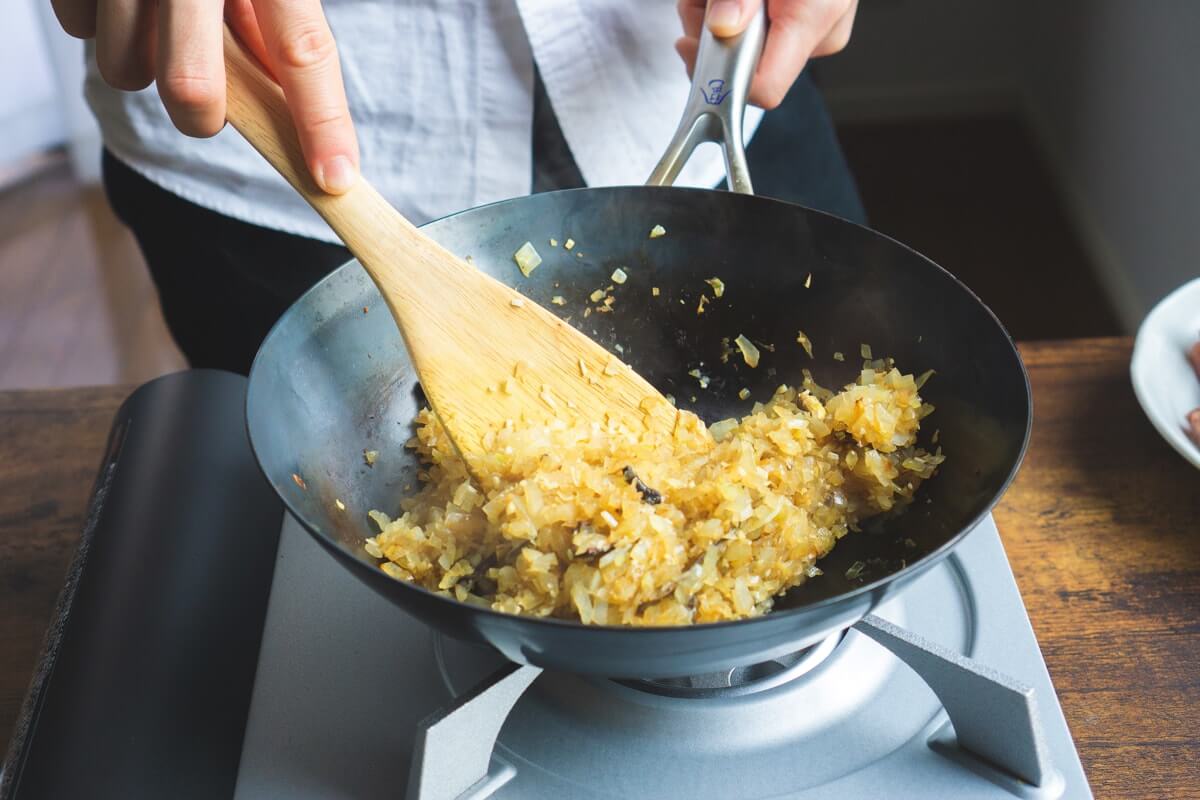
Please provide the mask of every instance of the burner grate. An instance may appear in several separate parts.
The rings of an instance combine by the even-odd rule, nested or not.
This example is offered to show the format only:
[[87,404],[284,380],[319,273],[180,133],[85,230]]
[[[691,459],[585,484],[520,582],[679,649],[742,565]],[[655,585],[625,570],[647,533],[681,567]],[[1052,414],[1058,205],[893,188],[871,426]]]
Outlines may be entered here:
[[[882,646],[920,676],[945,707],[951,727],[944,726],[930,739],[932,748],[1018,796],[1049,799],[1061,796],[1065,781],[1051,763],[1033,687],[876,616],[867,615],[853,628]],[[519,699],[543,671],[539,668],[508,663],[455,699],[450,706],[421,721],[413,754],[407,800],[460,800],[465,796],[487,796],[515,776],[510,764],[502,761],[503,777],[497,774],[493,752],[498,734]],[[614,682],[634,689],[675,698],[693,698],[719,703],[722,698],[745,696],[785,684],[814,669],[834,652],[845,633],[840,633],[787,658],[723,672],[677,679]]]
[[654,694],[673,698],[708,699],[745,696],[768,690],[797,679],[810,672],[822,663],[833,653],[844,637],[844,631],[839,631],[811,647],[769,661],[701,675],[661,679],[616,680],[620,685]]

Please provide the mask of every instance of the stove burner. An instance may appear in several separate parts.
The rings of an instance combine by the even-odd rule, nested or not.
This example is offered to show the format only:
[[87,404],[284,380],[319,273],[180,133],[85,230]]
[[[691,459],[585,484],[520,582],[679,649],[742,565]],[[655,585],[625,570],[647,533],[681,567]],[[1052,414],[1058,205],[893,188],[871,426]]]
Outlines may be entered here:
[[802,650],[768,661],[706,674],[675,678],[614,680],[620,684],[637,690],[668,697],[690,699],[706,699],[744,696],[768,690],[797,679],[813,670],[831,654],[846,635],[840,631],[816,644]]

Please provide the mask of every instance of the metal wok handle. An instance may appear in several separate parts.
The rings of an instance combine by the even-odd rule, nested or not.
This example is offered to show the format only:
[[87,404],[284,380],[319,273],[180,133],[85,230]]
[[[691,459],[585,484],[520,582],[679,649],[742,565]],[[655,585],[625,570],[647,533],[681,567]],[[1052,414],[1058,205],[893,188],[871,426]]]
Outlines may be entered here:
[[748,91],[762,51],[766,30],[765,2],[741,34],[734,37],[716,38],[705,24],[702,29],[689,99],[676,132],[665,153],[647,180],[647,185],[656,186],[672,184],[698,144],[709,141],[719,143],[723,149],[730,189],[737,193],[754,194],[744,151],[743,120]]

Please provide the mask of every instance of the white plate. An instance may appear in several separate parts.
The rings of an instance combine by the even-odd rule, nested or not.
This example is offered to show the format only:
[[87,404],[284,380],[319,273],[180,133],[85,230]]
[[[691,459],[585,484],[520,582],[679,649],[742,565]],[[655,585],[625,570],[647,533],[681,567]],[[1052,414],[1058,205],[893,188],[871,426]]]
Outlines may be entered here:
[[1200,405],[1200,382],[1186,355],[1187,349],[1200,340],[1200,279],[1196,279],[1179,288],[1162,300],[1143,321],[1137,334],[1131,364],[1131,379],[1137,399],[1151,422],[1168,443],[1194,465],[1200,469],[1200,448],[1185,434],[1186,414]]

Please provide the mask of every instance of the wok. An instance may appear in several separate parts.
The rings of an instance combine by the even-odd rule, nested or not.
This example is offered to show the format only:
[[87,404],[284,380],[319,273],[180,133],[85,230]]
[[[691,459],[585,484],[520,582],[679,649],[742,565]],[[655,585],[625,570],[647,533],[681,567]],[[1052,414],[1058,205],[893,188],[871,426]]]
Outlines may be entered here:
[[[857,375],[861,342],[910,371],[937,370],[922,392],[937,408],[921,433],[925,447],[936,428],[947,460],[904,513],[880,519],[845,537],[819,565],[825,573],[790,591],[765,616],[733,622],[663,628],[589,626],[564,620],[513,616],[459,602],[387,576],[362,546],[375,531],[366,510],[396,511],[401,497],[417,483],[418,462],[405,445],[423,398],[402,340],[373,283],[354,260],[334,271],[289,308],[266,338],[251,369],[246,410],[250,439],[260,466],[290,511],[335,559],[370,587],[444,634],[489,645],[514,662],[609,677],[661,678],[701,674],[781,657],[846,628],[946,557],[987,513],[1013,478],[1028,440],[1031,406],[1027,377],[1012,340],[990,310],[953,275],[907,247],[872,230],[812,209],[742,193],[649,186],[568,190],[509,200],[454,214],[423,227],[438,242],[567,319],[628,362],[650,382],[707,421],[748,413],[754,398],[765,399],[781,383],[798,383],[805,367],[825,386],[842,386]],[[698,140],[722,141],[732,186],[748,193],[750,180],[740,150],[741,108],[763,35],[761,18],[738,42],[704,42],[691,103],[677,137],[651,180],[668,183]],[[721,363],[721,339],[739,334],[777,346],[752,370],[737,355]],[[589,293],[606,285],[618,265],[629,274],[611,313],[582,315]],[[511,256],[526,240],[534,243],[545,260],[526,280]],[[725,296],[696,313],[705,278],[722,278]],[[815,358],[810,359],[795,342],[800,329],[811,338]],[[706,389],[686,373],[695,367],[712,377]],[[547,245],[570,237],[578,243],[573,251]],[[364,463],[363,450],[380,451],[373,468]],[[856,561],[867,566],[856,578],[846,574]],[[663,225],[668,235],[648,238],[653,225]],[[568,299],[563,307],[549,304],[555,294]],[[715,96],[711,75],[722,76]]]

